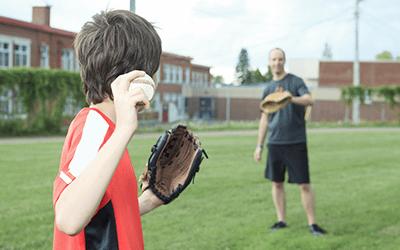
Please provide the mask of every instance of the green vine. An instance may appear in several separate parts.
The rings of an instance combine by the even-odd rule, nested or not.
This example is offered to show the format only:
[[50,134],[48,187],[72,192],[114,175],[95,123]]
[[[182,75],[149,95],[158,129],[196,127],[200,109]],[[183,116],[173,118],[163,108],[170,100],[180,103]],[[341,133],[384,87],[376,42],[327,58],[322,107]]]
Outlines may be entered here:
[[[82,85],[80,77],[78,73],[59,70],[53,70],[30,68],[11,68],[13,69],[0,70],[0,93],[11,90],[14,94],[15,98],[15,103],[22,103],[22,113],[26,114],[26,119],[17,119],[15,109],[10,113],[14,114],[6,121],[3,120],[0,126],[0,135],[14,134],[53,133],[60,132],[62,127],[63,113],[67,97],[71,97],[77,105],[84,105],[85,99],[82,89]],[[17,132],[10,132],[9,125],[16,122],[23,123],[18,125],[21,131]],[[3,130],[2,127],[9,128]]]

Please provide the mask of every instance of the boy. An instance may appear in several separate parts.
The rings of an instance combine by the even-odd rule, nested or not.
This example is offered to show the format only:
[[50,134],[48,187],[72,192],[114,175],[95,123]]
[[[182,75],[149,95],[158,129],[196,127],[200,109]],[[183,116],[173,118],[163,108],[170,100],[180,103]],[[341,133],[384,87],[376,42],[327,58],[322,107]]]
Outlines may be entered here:
[[125,10],[115,10],[101,13],[94,16],[92,21],[85,24],[77,35],[74,44],[81,68],[81,75],[87,100],[91,107],[81,110],[71,123],[64,143],[59,170],[54,183],[53,202],[55,213],[55,221],[53,249],[144,249],[140,216],[163,204],[149,189],[138,198],[136,177],[126,148],[138,125],[137,117],[138,107],[149,108],[149,102],[141,89],[128,89],[132,81],[147,74],[151,76],[158,70],[161,53],[161,40],[152,25],[143,18]]

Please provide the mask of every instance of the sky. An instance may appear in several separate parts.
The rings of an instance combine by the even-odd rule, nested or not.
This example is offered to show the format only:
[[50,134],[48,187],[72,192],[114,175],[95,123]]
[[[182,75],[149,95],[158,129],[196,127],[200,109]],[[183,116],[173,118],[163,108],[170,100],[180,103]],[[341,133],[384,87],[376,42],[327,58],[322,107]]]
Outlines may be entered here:
[[[356,0],[338,0],[332,1],[314,0],[180,0],[136,0],[136,13],[155,25],[163,43],[163,50],[169,52],[192,57],[194,63],[210,66],[212,75],[222,75],[227,83],[234,81],[235,70],[240,50],[245,47],[249,54],[251,69],[259,68],[263,74],[267,71],[268,53],[271,48],[280,47],[286,51],[288,60],[297,58],[320,59],[326,42],[331,48],[334,60],[352,60],[354,56],[354,13]],[[362,0],[360,4],[360,60],[374,60],[376,54],[388,49],[394,56],[400,56],[400,0]],[[78,32],[84,23],[90,20],[93,15],[105,9],[129,9],[130,0],[98,0],[94,1],[72,0],[0,0],[0,15],[26,21],[31,21],[32,6],[51,5],[51,27]]]

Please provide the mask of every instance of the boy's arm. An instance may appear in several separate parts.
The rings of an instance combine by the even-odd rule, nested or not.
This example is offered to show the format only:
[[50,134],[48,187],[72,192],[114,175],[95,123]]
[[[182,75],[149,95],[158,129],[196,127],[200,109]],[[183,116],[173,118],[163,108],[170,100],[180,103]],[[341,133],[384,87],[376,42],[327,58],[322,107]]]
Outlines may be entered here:
[[94,214],[104,194],[122,155],[132,134],[116,129],[107,142],[103,146],[98,153],[96,157],[76,179],[62,192],[55,206],[56,222],[57,228],[67,234],[74,235],[78,233],[87,225]]
[[138,77],[144,76],[144,72],[140,71],[132,71],[117,78],[111,85],[114,97],[114,103],[116,115],[116,127],[112,135],[99,151],[94,160],[90,162],[83,172],[74,181],[67,186],[58,199],[55,205],[55,220],[57,228],[61,231],[69,235],[74,235],[78,233],[87,225],[94,214],[104,194],[122,155],[126,148],[133,134],[137,127],[137,115],[136,104],[141,102],[148,106],[150,105],[142,90],[138,89],[132,91],[128,91],[129,85],[132,80]]
[[139,201],[139,205],[140,215],[143,215],[162,205],[164,203],[154,195],[150,189],[147,189],[141,194],[138,200]]

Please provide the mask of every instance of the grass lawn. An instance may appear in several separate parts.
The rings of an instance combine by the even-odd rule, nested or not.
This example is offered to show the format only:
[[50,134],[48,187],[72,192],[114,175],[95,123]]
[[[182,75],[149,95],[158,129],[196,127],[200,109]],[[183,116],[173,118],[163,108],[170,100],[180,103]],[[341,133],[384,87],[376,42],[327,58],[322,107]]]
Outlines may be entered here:
[[[330,233],[324,237],[314,237],[307,231],[305,214],[301,206],[298,187],[286,184],[288,229],[272,233],[267,229],[275,220],[275,213],[270,194],[270,184],[263,178],[264,164],[256,164],[251,160],[256,138],[252,136],[205,136],[201,139],[211,159],[203,162],[202,168],[195,180],[195,185],[190,185],[183,195],[171,204],[160,208],[142,218],[146,249],[353,249],[399,249],[400,243],[400,137],[399,133],[377,131],[373,132],[309,133],[309,154],[311,166],[311,177],[317,201],[317,221]],[[0,249],[50,249],[52,245],[53,213],[51,201],[52,183],[57,170],[61,147],[61,143],[37,143],[35,144],[0,145]],[[149,154],[150,147],[155,139],[134,139],[129,148],[138,176],[141,171]]]

